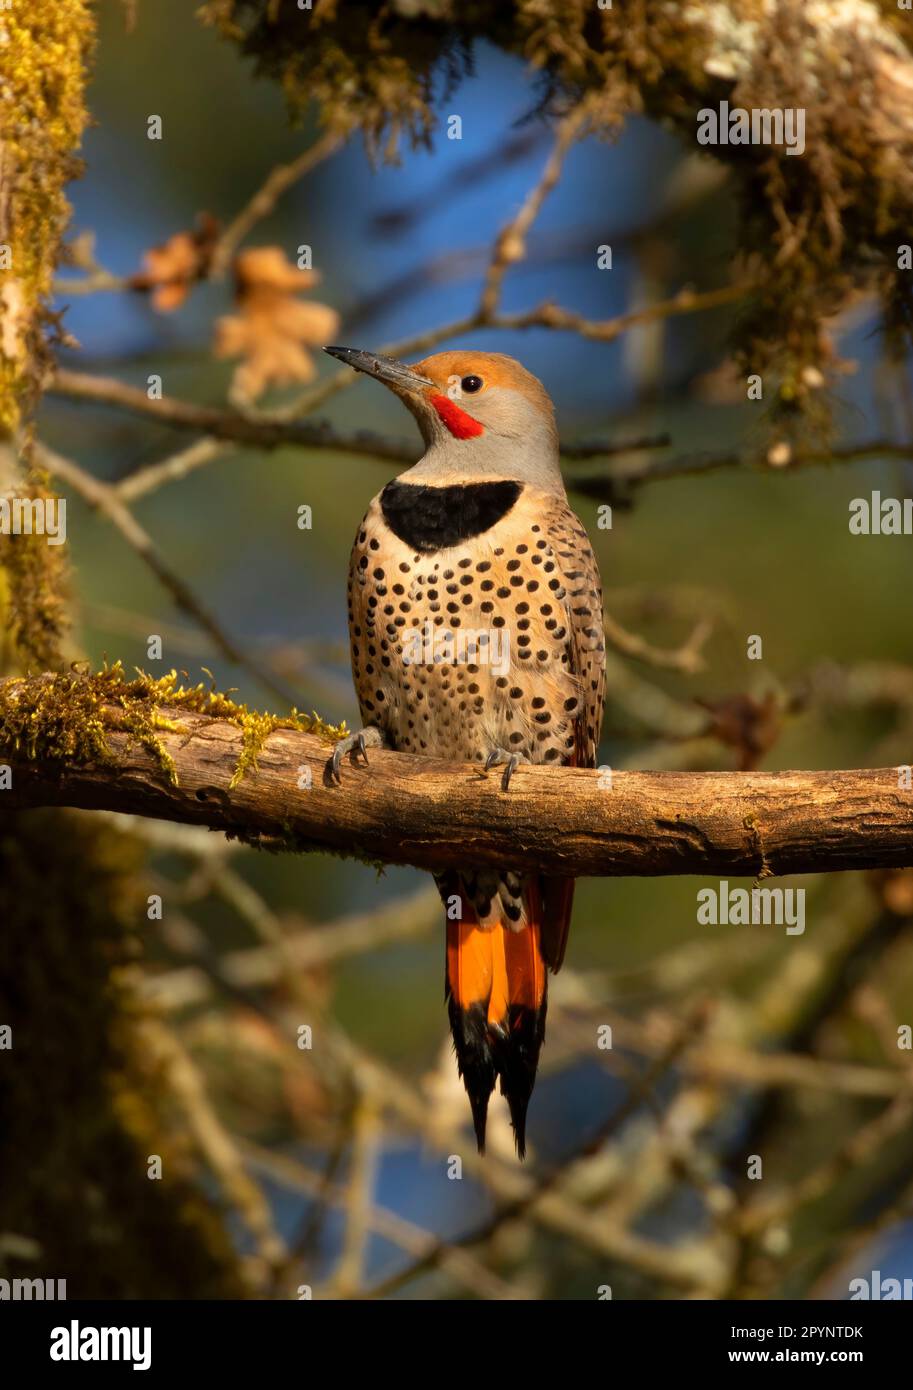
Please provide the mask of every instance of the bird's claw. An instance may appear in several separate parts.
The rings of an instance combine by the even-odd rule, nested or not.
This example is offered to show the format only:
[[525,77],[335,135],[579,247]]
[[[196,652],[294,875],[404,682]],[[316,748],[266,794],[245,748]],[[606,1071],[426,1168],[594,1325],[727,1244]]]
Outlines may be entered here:
[[509,791],[510,780],[517,767],[528,760],[524,755],[495,747],[489,754],[485,762],[484,767],[486,773],[494,766],[504,765],[504,770],[501,780],[501,789],[505,792]]
[[341,763],[344,755],[352,753],[352,763],[357,763],[359,753],[366,766],[368,764],[367,747],[381,747],[383,741],[379,730],[369,727],[340,739],[335,747],[329,763],[329,774],[332,781],[341,784]]

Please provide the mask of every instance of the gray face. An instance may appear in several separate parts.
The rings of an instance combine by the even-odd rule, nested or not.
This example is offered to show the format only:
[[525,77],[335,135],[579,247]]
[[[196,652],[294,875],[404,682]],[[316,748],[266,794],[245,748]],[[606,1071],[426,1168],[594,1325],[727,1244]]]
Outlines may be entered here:
[[[426,448],[423,458],[405,475],[412,481],[430,483],[468,478],[506,478],[564,495],[560,470],[557,435],[550,401],[540,384],[512,360],[489,354],[440,354],[413,368],[383,355],[336,346],[325,349],[331,356],[378,380],[399,396],[418,422]],[[463,385],[474,377],[477,372],[484,375],[484,389],[473,390]]]
[[564,492],[553,420],[544,416],[526,396],[507,387],[490,387],[479,399],[459,398],[454,402],[483,427],[481,434],[467,439],[456,438],[438,413],[422,398],[415,402],[406,401],[418,421],[426,447],[426,453],[408,475],[416,480],[433,481],[436,475],[464,474],[470,476],[510,478],[552,491]]

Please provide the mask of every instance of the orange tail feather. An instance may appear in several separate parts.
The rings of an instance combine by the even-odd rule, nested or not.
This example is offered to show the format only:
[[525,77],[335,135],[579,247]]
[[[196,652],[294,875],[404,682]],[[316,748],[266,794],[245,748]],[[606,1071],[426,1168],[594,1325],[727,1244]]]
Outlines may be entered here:
[[498,927],[504,943],[508,988],[508,1006],[498,1027],[493,1033],[495,1062],[500,1078],[500,1088],[508,1103],[519,1157],[524,1157],[527,1110],[535,1082],[541,1046],[544,1040],[547,1005],[547,976],[541,948],[540,923],[537,917],[538,893],[531,893],[527,905],[528,924],[518,932]]
[[497,1079],[508,1103],[519,1156],[524,1157],[527,1113],[544,1036],[547,1005],[547,961],[560,960],[570,908],[570,892],[561,893],[558,903],[548,900],[548,885],[535,878],[524,883],[525,926],[517,932],[503,922],[481,929],[471,909],[464,906],[467,920],[447,922],[446,994],[459,1072],[469,1096],[479,1150],[483,1152],[490,1095]]
[[497,1079],[488,1028],[488,1010],[493,981],[492,931],[481,929],[470,913],[467,921],[447,921],[447,945],[446,994],[452,1034],[459,1072],[469,1097],[479,1153],[484,1152],[488,1104]]

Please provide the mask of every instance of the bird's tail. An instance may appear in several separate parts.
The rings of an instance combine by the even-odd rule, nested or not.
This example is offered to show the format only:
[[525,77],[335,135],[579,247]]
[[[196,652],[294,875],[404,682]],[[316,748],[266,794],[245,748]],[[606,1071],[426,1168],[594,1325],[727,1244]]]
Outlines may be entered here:
[[[446,995],[459,1072],[468,1093],[479,1151],[483,1151],[489,1100],[497,1079],[508,1104],[519,1157],[525,1154],[526,1117],[544,1037],[547,1002],[547,964],[558,967],[570,912],[570,894],[565,887],[557,901],[542,879],[534,877],[523,882],[523,920],[518,930],[505,916],[479,924],[478,915],[463,896],[463,920],[447,922]],[[551,908],[551,920],[545,922],[546,909]],[[562,919],[556,922],[554,908]],[[552,948],[560,940],[561,950]]]

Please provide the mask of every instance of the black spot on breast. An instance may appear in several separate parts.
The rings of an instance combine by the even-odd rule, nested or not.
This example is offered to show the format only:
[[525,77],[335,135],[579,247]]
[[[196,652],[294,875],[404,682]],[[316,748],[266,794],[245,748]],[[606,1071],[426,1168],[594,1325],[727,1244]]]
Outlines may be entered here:
[[457,544],[486,532],[511,511],[522,491],[522,485],[511,481],[501,481],[439,487],[403,483],[394,479],[382,491],[380,501],[385,522],[396,536],[415,550],[428,554]]

